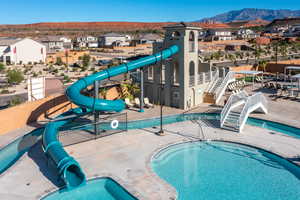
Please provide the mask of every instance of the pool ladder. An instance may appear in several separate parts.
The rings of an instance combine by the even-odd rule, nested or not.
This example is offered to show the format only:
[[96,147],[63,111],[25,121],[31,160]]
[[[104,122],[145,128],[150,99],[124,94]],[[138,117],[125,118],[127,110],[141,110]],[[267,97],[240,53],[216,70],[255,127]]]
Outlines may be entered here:
[[201,120],[191,120],[193,124],[194,123],[197,124],[199,127],[199,133],[198,134],[199,140],[204,141],[202,140],[206,140],[205,137],[205,136],[202,126]]

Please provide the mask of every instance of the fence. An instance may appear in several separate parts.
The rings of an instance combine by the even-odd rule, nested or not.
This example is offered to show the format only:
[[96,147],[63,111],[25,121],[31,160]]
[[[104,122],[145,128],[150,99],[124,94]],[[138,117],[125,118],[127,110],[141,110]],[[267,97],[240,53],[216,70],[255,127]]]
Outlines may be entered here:
[[127,131],[127,113],[122,113],[120,114],[114,114],[106,116],[100,116],[99,120],[95,122],[92,115],[88,116],[74,120],[62,128],[59,134],[59,141],[65,146],[67,146],[84,142],[97,139],[103,137],[111,135],[122,132]]

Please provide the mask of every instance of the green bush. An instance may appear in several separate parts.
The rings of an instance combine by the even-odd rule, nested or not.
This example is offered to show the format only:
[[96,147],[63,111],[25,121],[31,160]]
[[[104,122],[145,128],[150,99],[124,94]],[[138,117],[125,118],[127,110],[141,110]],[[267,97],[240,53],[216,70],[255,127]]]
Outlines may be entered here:
[[5,67],[3,63],[0,63],[0,72],[1,72],[5,71]]
[[84,54],[82,58],[82,63],[83,67],[87,67],[86,68],[89,66],[91,57],[89,56],[91,55],[85,54]]
[[16,69],[12,70],[9,70],[7,73],[7,77],[9,85],[10,84],[17,84],[21,83],[24,79],[23,73],[19,70],[15,70]]
[[2,89],[0,93],[3,94],[9,94],[10,93],[9,90],[5,89],[3,89],[3,91]]
[[59,65],[63,65],[62,58],[61,57],[57,57],[56,60],[56,64]]
[[16,96],[17,97],[13,97],[10,101],[9,103],[10,107],[18,105],[22,103],[22,102],[21,98]]

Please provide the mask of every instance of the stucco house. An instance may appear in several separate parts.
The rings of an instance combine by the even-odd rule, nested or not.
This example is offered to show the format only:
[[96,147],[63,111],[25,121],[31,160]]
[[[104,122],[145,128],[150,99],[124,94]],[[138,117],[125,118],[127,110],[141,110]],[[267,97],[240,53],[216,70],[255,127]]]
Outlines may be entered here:
[[99,46],[102,47],[122,46],[129,46],[131,38],[129,36],[116,33],[108,33],[99,37]]
[[46,56],[46,47],[42,44],[34,40],[27,38],[0,38],[0,62],[7,64],[25,64],[37,62],[37,63],[44,62],[45,62]]

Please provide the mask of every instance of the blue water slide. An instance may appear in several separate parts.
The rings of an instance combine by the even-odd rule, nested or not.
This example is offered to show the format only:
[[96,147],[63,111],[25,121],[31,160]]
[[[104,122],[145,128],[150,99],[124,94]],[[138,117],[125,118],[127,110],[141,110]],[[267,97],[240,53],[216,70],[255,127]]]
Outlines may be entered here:
[[125,107],[123,100],[116,100],[114,101],[101,99],[97,99],[83,95],[81,91],[91,85],[96,81],[102,80],[125,73],[133,70],[151,65],[170,57],[179,51],[179,46],[174,45],[158,53],[139,59],[135,61],[106,69],[81,79],[76,82],[66,89],[66,94],[70,101],[79,106],[79,108],[73,109],[61,115],[60,118],[55,121],[48,123],[45,128],[42,141],[44,153],[54,162],[60,176],[64,182],[67,188],[71,189],[79,186],[85,184],[86,180],[85,176],[80,166],[76,160],[70,156],[68,154],[63,148],[62,144],[58,141],[58,132],[60,128],[74,118],[73,116],[79,116],[92,110],[101,111],[110,111],[121,112]]

